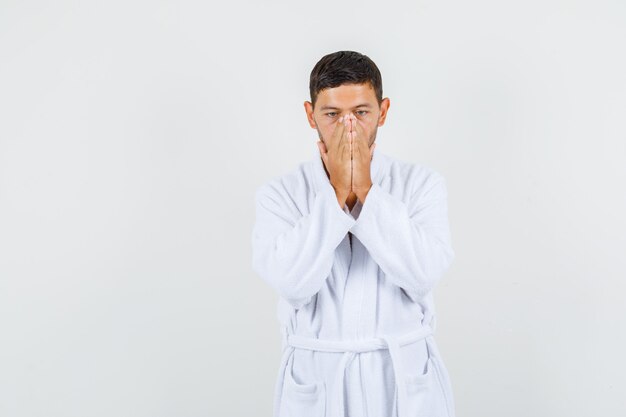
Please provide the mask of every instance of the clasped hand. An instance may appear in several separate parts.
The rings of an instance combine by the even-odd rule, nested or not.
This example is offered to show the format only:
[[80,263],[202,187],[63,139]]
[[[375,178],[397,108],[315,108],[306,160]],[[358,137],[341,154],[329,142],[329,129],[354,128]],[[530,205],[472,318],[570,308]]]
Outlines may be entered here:
[[341,202],[352,193],[356,194],[358,199],[363,203],[372,183],[370,172],[370,165],[374,149],[375,143],[370,148],[363,127],[354,114],[351,113],[338,119],[332,136],[324,142],[318,141],[318,145],[323,162],[330,176],[330,181]]

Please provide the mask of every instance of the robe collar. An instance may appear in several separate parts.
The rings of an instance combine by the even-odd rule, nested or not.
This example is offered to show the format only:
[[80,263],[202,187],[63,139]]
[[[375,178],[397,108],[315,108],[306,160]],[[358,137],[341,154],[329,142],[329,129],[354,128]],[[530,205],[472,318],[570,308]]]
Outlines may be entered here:
[[[313,172],[314,182],[316,190],[320,190],[323,186],[333,185],[330,184],[330,180],[325,172],[324,163],[321,157],[318,147],[316,143],[314,150]],[[379,184],[383,177],[384,172],[383,171],[382,166],[386,157],[379,149],[380,145],[377,143],[373,153],[371,162],[370,163],[370,175],[373,183]]]

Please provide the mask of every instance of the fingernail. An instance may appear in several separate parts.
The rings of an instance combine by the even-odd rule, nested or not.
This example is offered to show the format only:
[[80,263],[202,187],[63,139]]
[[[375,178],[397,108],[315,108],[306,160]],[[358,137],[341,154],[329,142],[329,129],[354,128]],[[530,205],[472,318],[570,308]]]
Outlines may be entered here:
[[343,122],[344,115],[343,117],[342,115],[339,119],[339,122]]

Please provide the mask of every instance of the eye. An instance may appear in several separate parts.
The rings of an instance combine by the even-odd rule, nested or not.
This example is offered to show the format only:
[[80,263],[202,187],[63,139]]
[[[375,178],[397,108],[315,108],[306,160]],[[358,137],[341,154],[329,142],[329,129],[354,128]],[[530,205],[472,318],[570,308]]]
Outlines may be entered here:
[[335,114],[336,116],[336,112],[330,112],[325,114],[328,116],[333,117],[334,117]]
[[363,113],[363,115],[366,113],[368,113],[368,111],[357,111],[357,113]]

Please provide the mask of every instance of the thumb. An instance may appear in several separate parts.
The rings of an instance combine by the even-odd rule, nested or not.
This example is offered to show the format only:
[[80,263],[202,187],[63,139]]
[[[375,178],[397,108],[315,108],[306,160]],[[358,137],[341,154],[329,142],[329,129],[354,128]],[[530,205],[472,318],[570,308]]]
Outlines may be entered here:
[[320,153],[321,154],[326,154],[327,152],[326,145],[322,142],[324,141],[318,140],[317,143]]
[[325,163],[327,162],[327,156],[326,154],[327,152],[325,144],[321,141],[317,141],[318,148],[320,152],[320,155]]

